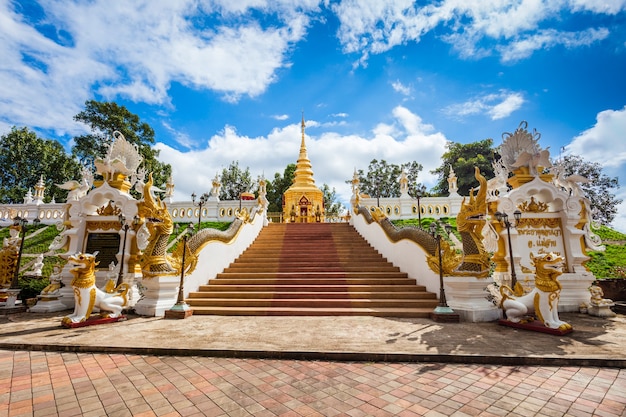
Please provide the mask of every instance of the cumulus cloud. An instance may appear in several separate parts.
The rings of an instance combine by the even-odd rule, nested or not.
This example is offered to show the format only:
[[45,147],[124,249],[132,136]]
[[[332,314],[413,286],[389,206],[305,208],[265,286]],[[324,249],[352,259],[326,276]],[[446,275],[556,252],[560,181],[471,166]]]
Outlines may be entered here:
[[[618,110],[606,110],[598,113],[595,125],[574,138],[572,142],[565,147],[566,152],[583,156],[585,160],[598,163],[602,165],[606,174],[610,176],[618,176],[622,183],[626,180],[626,142],[624,138],[626,130],[626,106]],[[618,213],[613,223],[618,230],[626,232],[626,189],[622,186],[617,192],[617,197],[624,201],[618,208]]]
[[[368,136],[346,135],[330,131],[316,133],[324,124],[314,120],[307,120],[306,141],[309,159],[312,163],[317,185],[327,184],[335,189],[345,205],[350,199],[350,187],[344,182],[351,178],[355,168],[365,169],[372,159],[384,159],[391,163],[399,164],[415,160],[425,166],[419,179],[429,186],[435,185],[436,179],[429,171],[439,166],[441,156],[445,151],[446,137],[431,125],[424,123],[420,117],[404,107],[398,106],[392,112],[392,122],[388,124],[379,124]],[[272,178],[277,171],[282,174],[286,165],[297,162],[301,135],[301,127],[299,122],[280,128],[276,128],[266,135],[253,138],[239,134],[234,126],[225,126],[223,130],[211,138],[207,149],[180,151],[160,142],[155,147],[160,150],[160,159],[172,165],[176,189],[174,199],[186,200],[192,192],[203,192],[210,189],[212,177],[235,160],[243,167],[250,167],[253,177],[264,174],[266,178]]]
[[575,154],[584,155],[585,159],[594,162],[600,163],[606,167],[626,167],[626,141],[624,136],[626,131],[626,106],[619,110],[606,110],[599,113],[596,118],[596,124],[573,139],[571,143],[566,146],[566,151]]
[[[19,4],[11,2],[0,2],[0,54],[4,63],[0,66],[0,85],[9,86],[0,92],[0,112],[2,120],[27,124],[37,115],[39,128],[57,129],[61,133],[81,134],[84,127],[72,122],[72,117],[81,110],[85,101],[91,98],[94,90],[106,99],[127,98],[134,101],[169,106],[168,91],[173,81],[197,90],[207,89],[223,94],[224,99],[234,103],[243,95],[254,97],[264,92],[276,79],[276,70],[289,66],[288,55],[291,47],[305,36],[309,20],[307,13],[317,10],[317,2],[305,0],[298,3],[251,1],[232,7],[233,2],[220,2],[208,7],[191,0],[173,2],[165,1],[115,2],[96,0],[88,2],[53,0],[29,6],[40,11],[23,15]],[[248,11],[257,7],[277,17],[270,26]]]
[[508,117],[522,106],[525,101],[522,94],[518,92],[503,91],[497,93],[487,94],[473,98],[465,102],[449,106],[444,109],[444,113],[452,117],[459,118],[466,116],[486,114],[493,120],[496,120]]

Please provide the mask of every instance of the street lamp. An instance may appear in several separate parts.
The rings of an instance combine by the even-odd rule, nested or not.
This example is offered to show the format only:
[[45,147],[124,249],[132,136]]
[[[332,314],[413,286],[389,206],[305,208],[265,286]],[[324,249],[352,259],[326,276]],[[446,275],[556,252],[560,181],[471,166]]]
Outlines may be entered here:
[[[13,219],[14,221],[14,226],[20,226],[20,231],[22,234],[18,255],[17,262],[11,286],[12,289],[19,289],[19,284],[18,280],[19,278],[19,272],[23,250],[24,242],[26,234],[26,224],[28,223],[28,219],[17,216]],[[36,226],[40,223],[40,219],[37,216],[33,221],[34,226]]]
[[[193,235],[193,227],[191,223],[189,223],[186,233],[183,235],[182,240],[183,247],[181,263],[181,271],[178,295],[176,304],[171,308],[165,312],[165,318],[185,319],[193,314],[193,311],[184,299],[184,289],[185,267],[185,257],[187,250],[187,241],[189,237]],[[178,230],[178,224],[176,224],[176,234]]]
[[460,316],[451,309],[447,304],[444,285],[441,240],[442,238],[441,233],[438,233],[438,225],[440,229],[442,226],[448,236],[452,228],[447,222],[442,225],[439,221],[433,221],[429,227],[430,234],[435,238],[437,246],[439,270],[440,291],[439,302],[438,306],[433,311],[431,314],[431,318],[436,321],[455,322],[460,322]]
[[509,248],[509,252],[511,271],[511,287],[514,289],[517,282],[516,273],[514,264],[513,251],[511,242],[510,227],[517,227],[522,216],[521,210],[516,210],[513,214],[515,222],[515,224],[511,224],[507,214],[498,211],[495,214],[496,219],[507,229],[508,244]]
[[198,218],[198,233],[200,230],[200,225],[202,213],[202,206],[205,205],[209,198],[209,194],[206,192],[201,195],[197,205],[195,201],[196,197],[196,195],[194,191],[191,196],[192,198],[192,204],[199,207]]
[[421,229],[422,228],[421,215],[421,210],[420,201],[423,196],[424,196],[425,188],[422,184],[421,186],[417,187],[416,191],[415,196],[417,200],[418,218],[419,228]]
[[[125,252],[127,235],[128,231],[131,226],[126,222],[126,217],[120,213],[118,217],[124,231],[124,235],[122,245],[122,249],[120,261],[120,265],[116,287],[123,283],[123,272],[125,256]],[[133,225],[136,225],[139,221],[138,216],[134,216]]]

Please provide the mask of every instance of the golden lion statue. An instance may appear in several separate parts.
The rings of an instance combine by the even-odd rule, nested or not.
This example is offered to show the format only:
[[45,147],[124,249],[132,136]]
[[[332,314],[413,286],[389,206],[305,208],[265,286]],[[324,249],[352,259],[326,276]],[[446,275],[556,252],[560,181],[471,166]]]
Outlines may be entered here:
[[115,318],[120,316],[124,307],[128,306],[128,299],[127,294],[129,290],[128,284],[124,283],[115,288],[113,281],[109,282],[104,290],[97,288],[96,283],[95,269],[98,264],[96,261],[96,254],[78,253],[67,258],[71,267],[70,271],[74,276],[71,282],[75,298],[75,305],[74,314],[62,318],[62,323],[67,325],[86,321],[91,315],[94,307],[98,307],[101,311],[100,316]]
[[521,322],[526,315],[534,313],[537,317],[546,327],[563,331],[572,329],[571,325],[560,320],[558,314],[558,303],[562,286],[557,279],[561,274],[564,261],[563,257],[552,252],[551,253],[535,255],[530,254],[531,261],[535,269],[535,286],[529,293],[522,295],[523,291],[518,281],[514,292],[510,287],[503,285],[500,290],[502,297],[501,306],[504,310],[509,321],[516,323]]

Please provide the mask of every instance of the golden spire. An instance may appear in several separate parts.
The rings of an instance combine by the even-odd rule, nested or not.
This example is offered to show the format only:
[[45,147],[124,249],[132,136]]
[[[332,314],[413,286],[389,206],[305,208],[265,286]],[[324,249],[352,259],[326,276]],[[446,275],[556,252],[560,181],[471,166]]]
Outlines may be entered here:
[[313,177],[312,165],[307,155],[307,151],[305,141],[305,125],[304,116],[302,113],[301,128],[302,135],[301,138],[301,143],[299,157],[297,161],[296,169],[294,175],[294,185],[301,186],[311,186],[315,187],[315,181]]

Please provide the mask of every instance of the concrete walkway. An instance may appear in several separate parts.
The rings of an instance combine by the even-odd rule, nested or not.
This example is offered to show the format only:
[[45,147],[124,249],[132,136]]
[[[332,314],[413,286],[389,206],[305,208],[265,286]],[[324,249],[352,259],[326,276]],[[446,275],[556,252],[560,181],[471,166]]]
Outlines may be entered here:
[[566,335],[558,336],[516,329],[492,323],[437,323],[427,319],[402,319],[367,317],[283,317],[193,316],[184,320],[170,320],[129,315],[128,320],[110,324],[70,329],[61,327],[62,313],[22,313],[0,317],[0,349],[178,355],[218,356],[255,358],[371,361],[409,361],[514,365],[602,366],[626,368],[626,316],[605,319],[576,313],[561,314],[561,319],[573,325],[574,331]]

